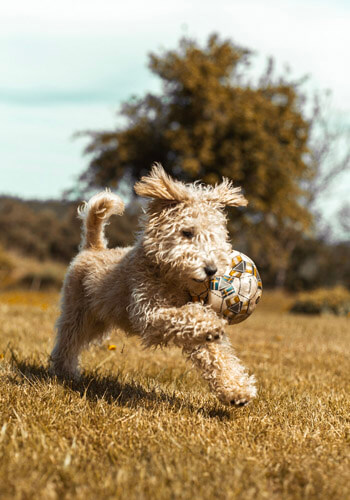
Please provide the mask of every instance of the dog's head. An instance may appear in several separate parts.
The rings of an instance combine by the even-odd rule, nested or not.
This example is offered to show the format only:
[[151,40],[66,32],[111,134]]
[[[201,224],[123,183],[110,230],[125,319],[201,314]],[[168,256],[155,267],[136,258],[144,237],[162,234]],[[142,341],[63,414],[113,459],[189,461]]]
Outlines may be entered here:
[[228,257],[231,251],[231,247],[228,241],[228,236],[224,206],[247,206],[247,201],[241,193],[241,188],[233,186],[228,179],[224,178],[221,184],[214,186],[203,185],[199,183],[187,184],[174,180],[166,174],[161,165],[155,163],[150,174],[139,181],[135,186],[135,190],[138,195],[151,199],[146,211],[145,225],[142,237],[142,244],[148,257],[160,267],[163,272],[174,274],[190,291],[198,289],[198,283],[203,283],[215,274],[223,273],[228,263]]

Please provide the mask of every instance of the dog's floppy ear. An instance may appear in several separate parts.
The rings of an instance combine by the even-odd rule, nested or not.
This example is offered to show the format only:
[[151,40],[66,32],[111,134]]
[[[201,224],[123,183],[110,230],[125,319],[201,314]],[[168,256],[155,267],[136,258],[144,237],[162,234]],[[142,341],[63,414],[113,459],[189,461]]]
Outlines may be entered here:
[[234,207],[245,206],[249,203],[242,193],[241,187],[234,187],[232,181],[227,178],[223,178],[223,181],[219,184],[215,186],[212,192],[213,198],[219,203],[226,206],[230,206]]
[[149,175],[142,177],[140,181],[136,183],[134,187],[135,191],[139,196],[170,201],[180,201],[188,199],[188,190],[183,183],[172,179],[165,171],[159,163],[155,163]]

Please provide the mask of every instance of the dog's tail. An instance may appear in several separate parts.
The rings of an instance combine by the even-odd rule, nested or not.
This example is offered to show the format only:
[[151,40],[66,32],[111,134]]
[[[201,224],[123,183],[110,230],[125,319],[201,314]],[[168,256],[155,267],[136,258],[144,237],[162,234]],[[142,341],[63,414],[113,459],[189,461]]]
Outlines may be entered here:
[[107,242],[104,233],[104,227],[107,223],[110,216],[114,214],[118,215],[122,215],[124,208],[124,203],[117,195],[113,194],[110,190],[106,189],[106,190],[95,195],[87,202],[78,208],[78,215],[83,221],[83,237],[80,248],[83,249],[92,249],[99,250],[107,248]]

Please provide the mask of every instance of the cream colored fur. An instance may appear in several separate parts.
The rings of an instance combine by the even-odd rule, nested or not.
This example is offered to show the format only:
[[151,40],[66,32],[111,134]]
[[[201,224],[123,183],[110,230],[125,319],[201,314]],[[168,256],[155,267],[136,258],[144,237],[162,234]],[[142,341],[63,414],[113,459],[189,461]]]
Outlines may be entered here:
[[139,336],[146,347],[174,344],[181,348],[198,369],[222,402],[228,404],[243,405],[256,395],[253,376],[249,376],[234,353],[225,334],[226,323],[210,307],[191,302],[191,295],[200,292],[208,278],[208,269],[219,274],[224,271],[231,248],[226,227],[225,206],[245,206],[247,203],[239,188],[234,188],[227,179],[215,187],[205,186],[198,183],[187,185],[170,178],[160,165],[155,165],[150,174],[135,185],[136,193],[150,199],[143,218],[143,228],[137,239],[135,246],[127,248],[107,249],[103,229],[110,215],[122,213],[124,204],[119,197],[108,191],[97,194],[78,211],[83,221],[83,240],[80,252],[70,265],[63,285],[61,314],[57,323],[57,337],[51,356],[52,369],[60,376],[77,376],[79,354],[91,341],[102,338],[114,327],[123,328],[127,334]]

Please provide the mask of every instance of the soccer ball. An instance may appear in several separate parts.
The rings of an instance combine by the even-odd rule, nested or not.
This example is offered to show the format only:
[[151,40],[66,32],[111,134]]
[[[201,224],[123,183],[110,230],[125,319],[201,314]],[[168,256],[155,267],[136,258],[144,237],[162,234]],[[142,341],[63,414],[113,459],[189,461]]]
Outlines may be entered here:
[[211,305],[216,312],[226,318],[229,324],[236,324],[246,319],[252,314],[262,295],[262,282],[256,266],[252,260],[244,254],[234,250],[230,255],[230,263],[223,276],[216,276],[212,278],[204,291],[198,295],[192,297],[193,301]]

